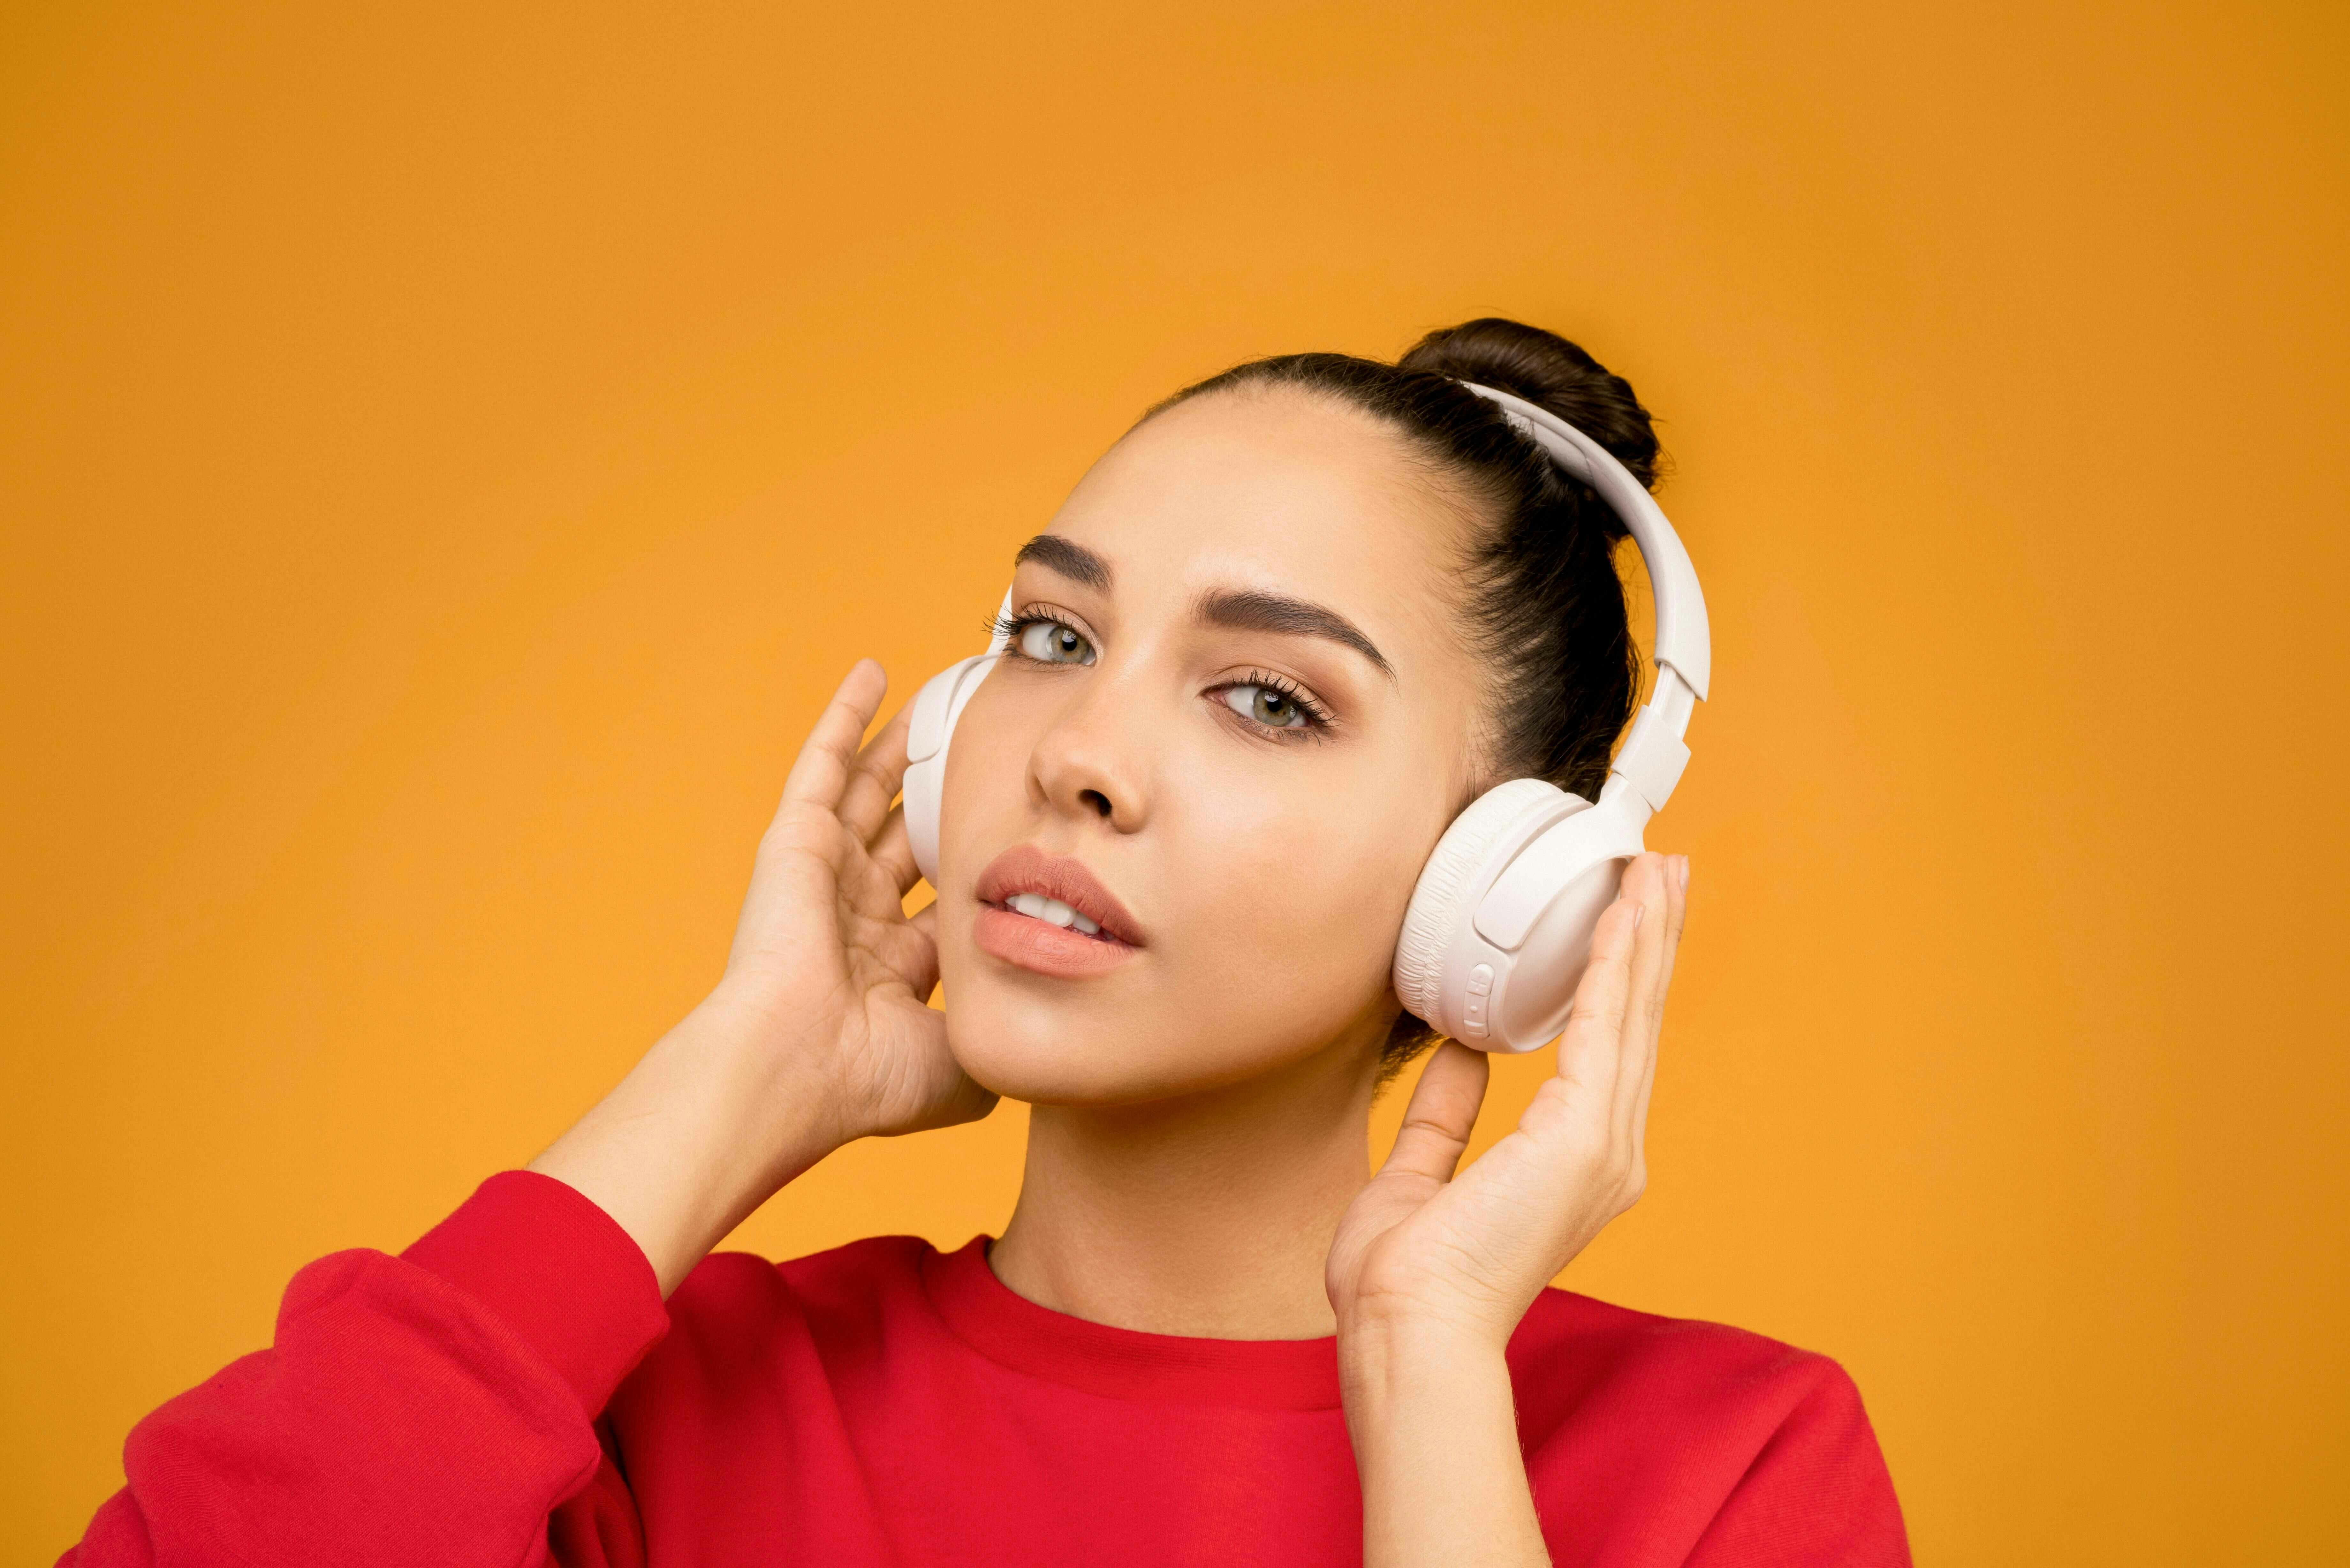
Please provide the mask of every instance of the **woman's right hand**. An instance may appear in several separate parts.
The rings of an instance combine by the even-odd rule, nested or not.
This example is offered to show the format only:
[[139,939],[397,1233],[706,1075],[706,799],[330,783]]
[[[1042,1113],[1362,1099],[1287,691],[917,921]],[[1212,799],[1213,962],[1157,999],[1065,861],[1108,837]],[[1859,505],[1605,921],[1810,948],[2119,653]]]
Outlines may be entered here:
[[640,1244],[666,1294],[702,1256],[767,1197],[834,1148],[860,1137],[950,1125],[984,1116],[997,1098],[964,1075],[947,1049],[942,1015],[927,1005],[938,971],[931,909],[908,919],[901,900],[918,877],[899,810],[890,807],[904,770],[909,711],[903,710],[860,751],[858,741],[888,684],[879,665],[868,658],[851,670],[804,744],[759,850],[723,977],[709,997],[650,1050],[623,1081],[528,1168],[567,1182],[599,1205]]

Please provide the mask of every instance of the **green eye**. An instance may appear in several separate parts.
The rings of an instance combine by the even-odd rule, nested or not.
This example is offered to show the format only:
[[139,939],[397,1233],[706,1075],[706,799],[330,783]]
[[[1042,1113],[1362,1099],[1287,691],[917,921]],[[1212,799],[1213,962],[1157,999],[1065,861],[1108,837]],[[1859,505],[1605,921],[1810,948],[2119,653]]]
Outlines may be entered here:
[[1018,632],[1015,642],[1021,655],[1042,663],[1090,664],[1095,657],[1092,645],[1083,635],[1063,623],[1040,619],[1030,622]]
[[1294,697],[1274,688],[1258,684],[1237,684],[1225,689],[1224,703],[1237,714],[1270,728],[1305,728],[1312,722]]

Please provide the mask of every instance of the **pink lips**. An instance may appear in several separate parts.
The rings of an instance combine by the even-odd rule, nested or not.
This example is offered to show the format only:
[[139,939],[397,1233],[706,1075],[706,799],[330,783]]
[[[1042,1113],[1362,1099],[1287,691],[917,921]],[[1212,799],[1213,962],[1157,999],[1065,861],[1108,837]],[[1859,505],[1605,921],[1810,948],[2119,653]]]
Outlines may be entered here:
[[[1137,920],[1080,862],[1022,844],[1001,853],[983,872],[973,890],[983,908],[974,924],[974,940],[983,951],[1016,966],[1046,975],[1076,978],[1103,973],[1123,963],[1144,945]],[[1089,934],[1012,911],[1005,900],[1019,893],[1037,894],[1066,904],[1100,927],[1098,934]]]

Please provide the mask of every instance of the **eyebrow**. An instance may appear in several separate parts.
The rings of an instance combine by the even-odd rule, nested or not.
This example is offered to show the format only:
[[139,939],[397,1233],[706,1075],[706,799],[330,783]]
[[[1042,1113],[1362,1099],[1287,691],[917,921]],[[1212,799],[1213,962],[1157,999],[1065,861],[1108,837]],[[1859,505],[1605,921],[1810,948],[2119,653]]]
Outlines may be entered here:
[[1253,590],[1211,590],[1195,602],[1195,613],[1207,622],[1234,629],[1319,637],[1348,648],[1363,657],[1393,684],[1395,676],[1392,667],[1372,641],[1348,619],[1332,609],[1308,601]]
[[1099,555],[1064,537],[1044,532],[1025,542],[1015,555],[1014,566],[1033,561],[1097,591],[1107,592],[1111,587],[1113,574],[1109,562]]
[[[1255,590],[1207,590],[1194,602],[1194,614],[1203,621],[1228,628],[1322,638],[1348,648],[1367,660],[1392,684],[1396,679],[1392,666],[1374,643],[1347,618],[1326,607],[1306,600]],[[1033,561],[1097,591],[1108,592],[1113,579],[1113,567],[1105,557],[1060,535],[1044,532],[1025,542],[1015,555],[1014,566]]]

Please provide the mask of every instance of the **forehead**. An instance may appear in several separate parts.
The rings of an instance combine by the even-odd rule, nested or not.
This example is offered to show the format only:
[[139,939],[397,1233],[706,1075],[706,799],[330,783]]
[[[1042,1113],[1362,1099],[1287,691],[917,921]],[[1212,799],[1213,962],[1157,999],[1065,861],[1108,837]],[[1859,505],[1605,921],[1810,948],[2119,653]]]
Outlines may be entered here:
[[1335,400],[1290,389],[1244,389],[1199,397],[1166,410],[1128,433],[1085,476],[1055,518],[1051,529],[1106,556],[1118,570],[1113,597],[1124,604],[1163,597],[1174,603],[1212,587],[1257,588],[1316,599],[1364,622],[1377,640],[1381,628],[1399,637],[1441,634],[1469,517],[1464,501],[1387,425]]

